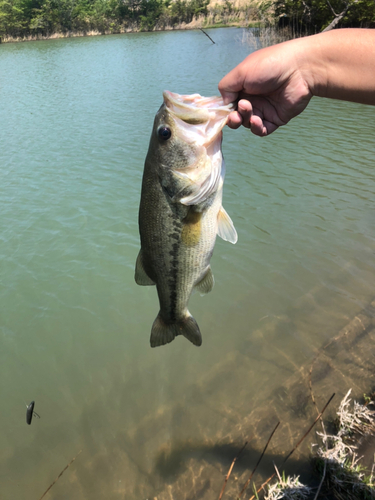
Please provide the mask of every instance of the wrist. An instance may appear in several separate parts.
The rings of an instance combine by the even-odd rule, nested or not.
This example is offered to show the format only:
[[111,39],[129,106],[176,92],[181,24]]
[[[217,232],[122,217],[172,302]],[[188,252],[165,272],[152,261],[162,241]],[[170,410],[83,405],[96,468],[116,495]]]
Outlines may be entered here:
[[295,41],[298,42],[296,49],[296,67],[299,68],[300,74],[311,94],[313,96],[327,97],[327,91],[328,75],[325,57],[320,35],[311,35],[313,36],[304,37]]

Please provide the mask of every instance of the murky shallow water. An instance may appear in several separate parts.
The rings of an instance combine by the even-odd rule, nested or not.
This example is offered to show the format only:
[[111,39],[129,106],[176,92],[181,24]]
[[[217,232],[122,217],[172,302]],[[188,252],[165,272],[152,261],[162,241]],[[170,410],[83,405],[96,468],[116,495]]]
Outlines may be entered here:
[[[64,467],[82,449],[82,453],[53,487],[51,499],[216,498],[231,460],[246,439],[254,435],[251,447],[238,469],[242,475],[251,470],[277,419],[282,421],[280,436],[270,447],[270,462],[291,448],[316,413],[308,402],[308,385],[294,389],[317,352],[371,302],[375,294],[374,277],[375,108],[315,99],[304,114],[283,130],[264,140],[243,131],[225,131],[224,146],[227,168],[224,203],[238,230],[239,240],[235,247],[218,239],[212,263],[216,284],[209,296],[194,295],[189,306],[203,333],[203,346],[197,349],[181,337],[165,348],[149,348],[150,327],[159,309],[155,290],[135,286],[133,275],[139,244],[137,217],[143,163],[154,116],[165,88],[180,93],[216,94],[218,80],[250,51],[241,42],[241,30],[212,30],[215,46],[200,32],[152,33],[7,45],[0,46],[0,201],[1,307],[0,330],[0,428],[1,496],[5,499],[39,498]],[[332,392],[345,393],[350,386],[358,396],[375,383],[366,355],[373,359],[374,345],[364,338],[369,350],[356,352],[356,343],[340,343],[316,371],[326,382],[318,399],[321,407]],[[41,418],[26,426],[24,405],[34,399]],[[309,453],[307,445],[293,459],[291,466],[301,467]]]

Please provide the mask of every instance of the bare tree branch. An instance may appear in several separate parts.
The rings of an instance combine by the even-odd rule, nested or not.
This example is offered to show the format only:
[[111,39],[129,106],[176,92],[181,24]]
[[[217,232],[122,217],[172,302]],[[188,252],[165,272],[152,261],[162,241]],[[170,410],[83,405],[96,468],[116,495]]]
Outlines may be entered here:
[[336,17],[335,18],[322,32],[324,32],[332,30],[340,21],[345,15],[349,8],[358,2],[358,0],[354,0],[353,2],[348,2],[345,8],[340,14],[336,14],[333,9],[329,1],[330,0],[326,0],[331,9],[333,13]]

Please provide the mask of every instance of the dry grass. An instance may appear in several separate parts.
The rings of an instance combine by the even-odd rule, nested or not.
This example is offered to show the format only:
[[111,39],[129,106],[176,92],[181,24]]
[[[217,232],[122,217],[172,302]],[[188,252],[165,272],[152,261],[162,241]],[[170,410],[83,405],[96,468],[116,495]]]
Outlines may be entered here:
[[[236,9],[244,10],[250,6],[256,5],[258,7],[263,5],[264,4],[268,4],[267,0],[231,0],[231,5]],[[225,4],[225,0],[211,0],[208,6],[209,10],[217,6],[220,6]]]
[[360,462],[361,458],[356,453],[357,448],[355,445],[356,435],[375,435],[375,411],[370,410],[368,405],[361,405],[355,401],[351,406],[350,390],[342,401],[337,412],[337,435],[319,434],[323,442],[317,452],[318,458],[317,462],[319,466],[324,466],[325,472],[325,483],[327,488],[337,500],[346,500],[375,499],[375,479],[373,475],[374,465],[370,475],[367,475]]
[[[361,458],[356,453],[357,448],[355,444],[359,436],[370,435],[375,435],[375,412],[369,406],[375,404],[370,401],[363,405],[349,399],[350,390],[341,402],[337,412],[337,433],[333,435],[327,435],[325,431],[317,434],[322,438],[322,443],[317,450],[315,459],[318,469],[321,474],[321,483],[317,491],[301,483],[298,476],[281,476],[275,466],[278,481],[270,485],[261,497],[265,500],[303,500],[320,498],[320,488],[324,482],[327,493],[332,494],[336,500],[375,500],[375,461],[370,474],[360,464]],[[254,498],[260,498],[256,492]]]
[[349,396],[352,390],[349,390],[344,399],[343,399],[337,412],[338,418],[338,436],[343,437],[349,437],[356,433],[363,435],[375,435],[375,411],[373,411],[368,407],[375,405],[371,401],[366,405],[362,405],[355,401],[353,403],[353,411],[350,411],[350,401]]
[[294,38],[292,31],[288,28],[280,29],[273,27],[264,27],[257,29],[249,29],[243,32],[242,43],[250,47],[254,51],[259,49],[277,44]]
[[2,43],[25,42],[30,41],[34,41],[52,39],[57,39],[74,37],[91,36],[97,36],[102,34],[98,31],[94,30],[91,30],[87,32],[83,32],[77,31],[78,32],[54,33],[48,36],[38,35],[31,35],[24,37],[16,37],[4,36],[2,39]]
[[307,486],[303,485],[299,480],[299,476],[287,476],[286,478],[283,472],[282,478],[275,466],[277,473],[278,477],[278,481],[274,484],[268,486],[268,490],[264,497],[264,500],[306,500],[311,496],[312,489]]

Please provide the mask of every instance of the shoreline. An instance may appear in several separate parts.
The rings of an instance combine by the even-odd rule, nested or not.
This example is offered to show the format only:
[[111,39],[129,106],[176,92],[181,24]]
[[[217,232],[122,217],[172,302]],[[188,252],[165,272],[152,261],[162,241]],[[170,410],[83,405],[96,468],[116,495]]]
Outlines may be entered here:
[[51,40],[71,38],[98,36],[103,36],[138,33],[149,33],[173,31],[203,30],[207,29],[226,28],[257,28],[262,27],[262,23],[256,21],[248,23],[233,22],[229,23],[220,23],[204,26],[193,21],[192,23],[179,25],[176,27],[165,27],[162,29],[155,29],[148,31],[130,28],[116,31],[107,31],[101,32],[97,30],[69,32],[66,33],[56,32],[46,36],[42,35],[31,35],[27,37],[0,37],[0,44],[17,43]]

